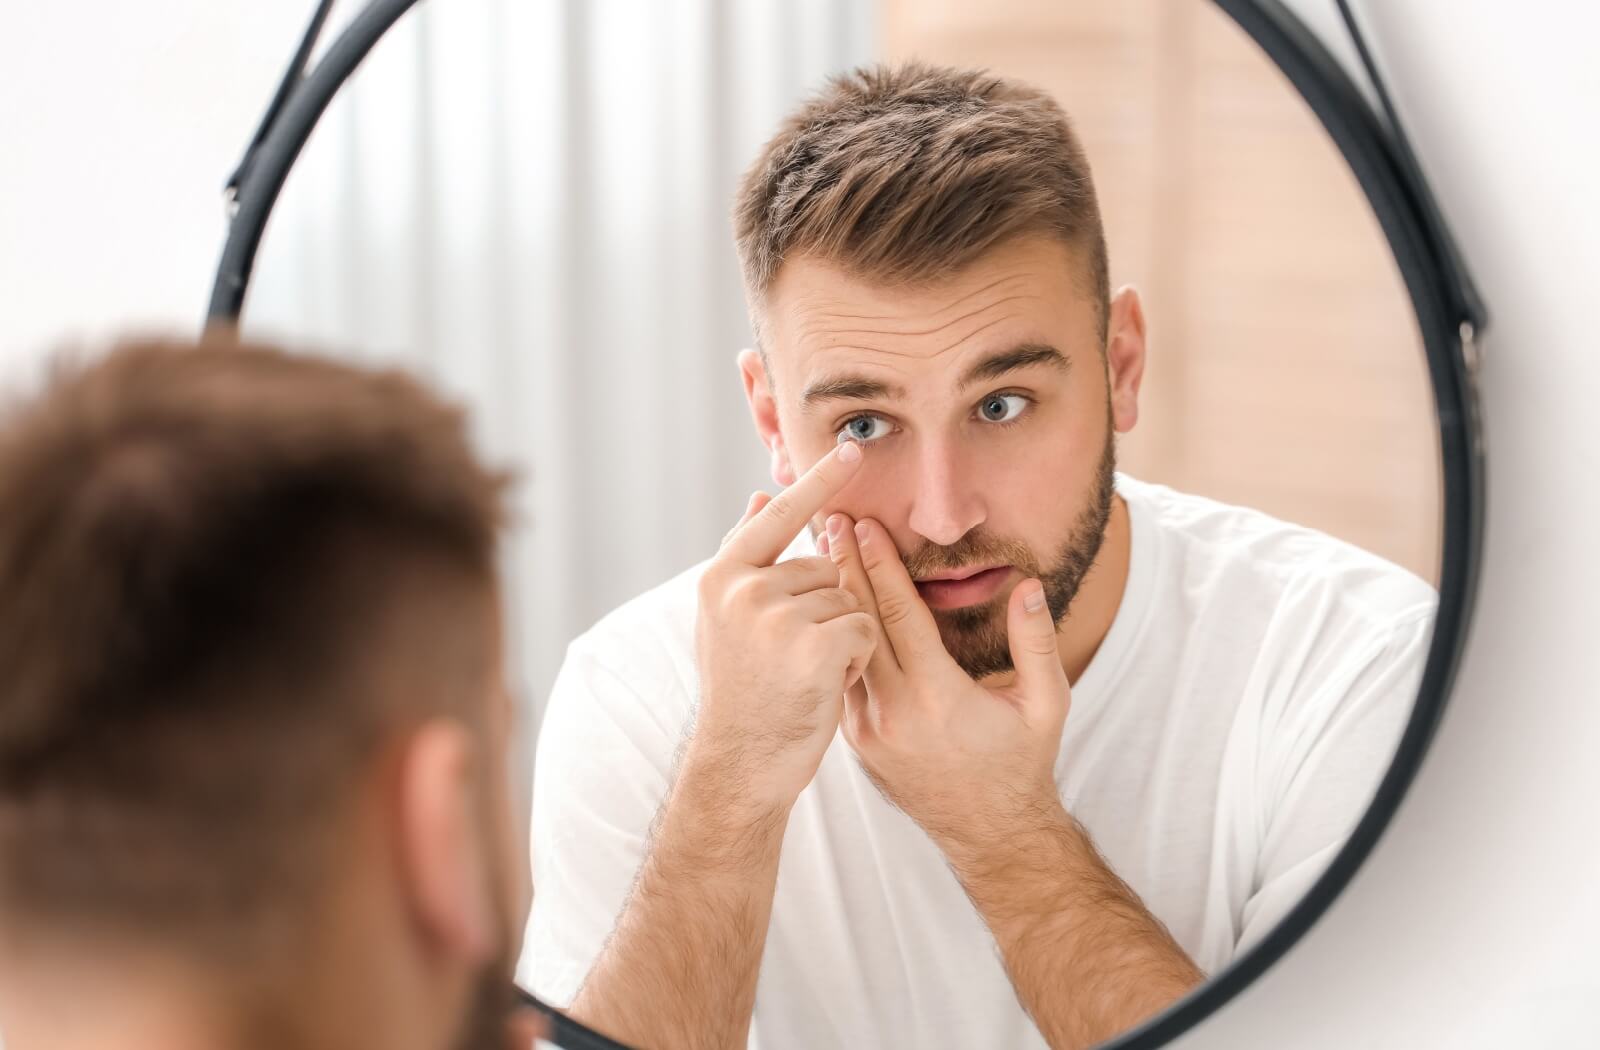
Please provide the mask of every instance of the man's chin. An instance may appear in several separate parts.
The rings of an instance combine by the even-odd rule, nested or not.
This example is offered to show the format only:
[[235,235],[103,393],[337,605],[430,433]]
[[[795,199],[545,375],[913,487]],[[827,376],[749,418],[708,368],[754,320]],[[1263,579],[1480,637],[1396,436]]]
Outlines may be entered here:
[[1012,671],[1014,667],[1010,653],[1004,618],[1006,607],[1004,599],[997,598],[981,604],[954,610],[932,610],[945,649],[961,669],[975,680]]

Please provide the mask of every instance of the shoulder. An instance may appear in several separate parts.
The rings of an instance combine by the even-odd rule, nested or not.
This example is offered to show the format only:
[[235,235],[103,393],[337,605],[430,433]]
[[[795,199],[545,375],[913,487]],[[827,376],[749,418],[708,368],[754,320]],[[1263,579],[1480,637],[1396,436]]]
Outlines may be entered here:
[[1226,723],[1232,743],[1255,753],[1253,784],[1257,801],[1281,799],[1298,776],[1315,775],[1324,786],[1343,785],[1362,797],[1381,772],[1414,705],[1431,638],[1438,596],[1433,588],[1411,572],[1350,543],[1257,511],[1135,482],[1126,487],[1132,514],[1155,534],[1163,563],[1155,601],[1183,610],[1179,645],[1187,664],[1204,668],[1206,687],[1231,698]]
[[692,652],[694,625],[698,606],[697,590],[699,581],[709,565],[709,559],[690,567],[677,575],[627,601],[604,616],[569,645],[569,659],[576,654],[626,675],[654,666],[659,670],[662,661],[676,665],[678,657]]
[[1339,538],[1256,511],[1119,475],[1118,491],[1127,501],[1137,530],[1142,526],[1154,534],[1168,578],[1184,589],[1199,587],[1241,607],[1291,616],[1302,622],[1338,620],[1350,626],[1385,633],[1430,620],[1438,602],[1436,589],[1409,570]]
[[558,740],[566,747],[574,741],[626,740],[666,761],[682,734],[699,695],[693,645],[698,582],[707,564],[701,562],[612,610],[571,642],[553,685],[540,729],[541,752]]

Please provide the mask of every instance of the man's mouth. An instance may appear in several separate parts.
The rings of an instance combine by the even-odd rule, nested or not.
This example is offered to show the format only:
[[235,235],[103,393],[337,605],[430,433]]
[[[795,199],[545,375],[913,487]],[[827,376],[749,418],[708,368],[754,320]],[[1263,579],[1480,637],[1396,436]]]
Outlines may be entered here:
[[1011,565],[975,566],[933,574],[915,582],[918,592],[929,607],[936,610],[951,610],[984,603],[992,599],[1003,587],[1011,575]]

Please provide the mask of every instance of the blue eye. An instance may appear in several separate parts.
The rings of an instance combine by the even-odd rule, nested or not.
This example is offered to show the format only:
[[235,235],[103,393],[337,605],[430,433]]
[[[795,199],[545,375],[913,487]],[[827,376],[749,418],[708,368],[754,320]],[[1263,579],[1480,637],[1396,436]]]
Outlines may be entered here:
[[861,415],[848,419],[835,438],[837,443],[853,440],[864,443],[875,440],[886,435],[890,428],[886,420],[872,415]]
[[1011,422],[1019,416],[1029,403],[1029,398],[1016,394],[995,394],[987,397],[978,405],[979,416],[987,422],[996,423]]

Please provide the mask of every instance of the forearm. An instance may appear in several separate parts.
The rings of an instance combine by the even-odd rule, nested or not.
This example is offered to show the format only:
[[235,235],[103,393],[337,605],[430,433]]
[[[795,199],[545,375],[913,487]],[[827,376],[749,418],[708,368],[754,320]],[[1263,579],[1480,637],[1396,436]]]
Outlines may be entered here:
[[1098,1044],[1158,1013],[1198,984],[1204,976],[1137,896],[1100,857],[1086,833],[1064,809],[1041,807],[1036,818],[1018,833],[980,846],[952,847],[946,851],[959,879],[992,931],[1019,998],[1053,1050],[1073,1050]]
[[786,813],[739,806],[737,787],[726,772],[689,753],[663,809],[642,869],[616,927],[570,1009],[576,1019],[627,1044],[669,1050],[688,1047],[743,1048],[747,1043],[760,961],[769,924]]

